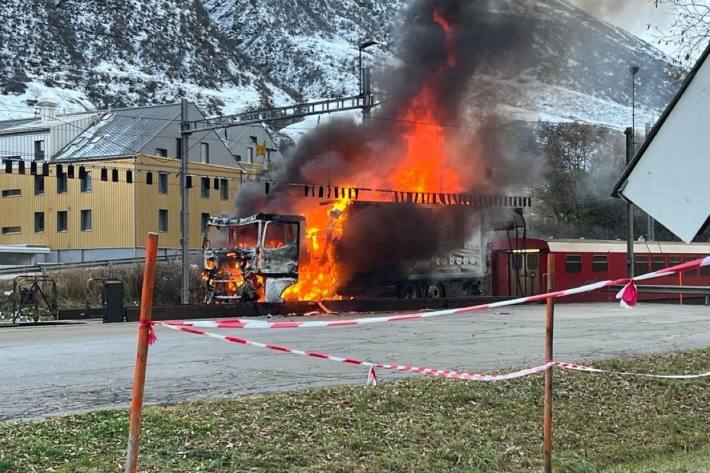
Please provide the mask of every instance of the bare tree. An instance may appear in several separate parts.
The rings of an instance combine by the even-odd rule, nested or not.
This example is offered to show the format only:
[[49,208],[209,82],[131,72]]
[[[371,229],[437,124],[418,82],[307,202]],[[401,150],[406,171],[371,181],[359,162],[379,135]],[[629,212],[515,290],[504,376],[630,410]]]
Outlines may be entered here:
[[695,60],[703,51],[707,47],[710,40],[710,2],[706,0],[652,0],[657,8],[663,5],[667,5],[673,9],[676,15],[672,24],[667,28],[663,30],[656,28],[658,42],[675,47],[677,59],[684,64]]

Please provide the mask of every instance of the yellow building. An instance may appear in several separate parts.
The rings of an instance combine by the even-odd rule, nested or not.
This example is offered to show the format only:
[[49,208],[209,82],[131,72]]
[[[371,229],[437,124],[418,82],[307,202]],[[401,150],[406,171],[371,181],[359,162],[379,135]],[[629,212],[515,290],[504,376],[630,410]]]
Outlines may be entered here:
[[[56,115],[52,102],[42,102],[36,116],[0,122],[0,246],[25,245],[23,252],[37,245],[49,248],[50,254],[40,256],[47,262],[91,261],[142,256],[146,232],[158,232],[160,249],[167,253],[175,253],[180,247],[180,166],[182,147],[181,104],[169,104],[62,115]],[[234,214],[236,194],[242,182],[254,179],[267,168],[271,155],[279,153],[267,130],[261,126],[249,126],[226,132],[206,131],[191,133],[188,144],[189,172],[192,182],[189,192],[189,242],[192,249],[201,248],[201,230],[210,215],[230,216]],[[195,105],[189,104],[186,110],[187,121],[201,120],[205,117]]]
[[[30,162],[24,164],[24,174],[20,174],[19,161],[13,163],[11,173],[7,173],[5,167],[0,168],[0,245],[37,245],[49,247],[52,255],[46,261],[89,261],[142,256],[146,234],[153,231],[159,233],[159,247],[167,254],[175,253],[180,247],[180,161],[173,158],[139,155],[97,160],[46,163],[38,162],[33,176]],[[210,215],[230,216],[234,214],[235,200],[238,189],[244,181],[252,180],[263,170],[262,166],[243,163],[238,167],[190,162],[188,171],[193,185],[189,190],[189,230],[190,248],[201,248],[203,228]]]

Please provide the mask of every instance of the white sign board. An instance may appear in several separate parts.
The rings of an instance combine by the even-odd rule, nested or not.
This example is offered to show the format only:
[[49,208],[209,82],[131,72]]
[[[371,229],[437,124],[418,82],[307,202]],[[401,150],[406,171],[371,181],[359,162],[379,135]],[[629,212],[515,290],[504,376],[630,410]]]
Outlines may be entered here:
[[665,111],[663,117],[639,152],[626,175],[617,185],[618,193],[646,212],[686,242],[690,242],[706,222],[710,213],[710,61],[708,57],[708,48],[681,91]]

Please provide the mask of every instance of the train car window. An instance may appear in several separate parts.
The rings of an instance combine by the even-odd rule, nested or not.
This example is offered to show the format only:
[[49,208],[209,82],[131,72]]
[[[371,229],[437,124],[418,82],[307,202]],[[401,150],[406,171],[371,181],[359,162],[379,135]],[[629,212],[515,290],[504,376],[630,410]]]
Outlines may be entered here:
[[593,255],[592,268],[593,272],[608,272],[608,260],[607,255]]
[[704,266],[700,268],[700,272],[699,270],[701,276],[710,276],[710,266]]
[[513,253],[511,256],[511,264],[513,269],[517,271],[521,269],[522,265],[522,258],[521,254],[517,253]]
[[[698,275],[698,273],[697,269],[692,269],[694,270],[689,270],[684,272],[685,277],[686,276],[693,276],[693,277]],[[693,255],[688,255],[686,256],[685,257],[685,262],[689,262],[697,259],[697,257]]]
[[535,253],[531,254],[527,254],[527,269],[530,270],[537,270],[539,265],[539,254]]
[[648,255],[636,255],[634,259],[634,273],[636,276],[650,272],[649,271],[649,259]]
[[651,261],[652,266],[651,269],[653,271],[657,271],[665,268],[666,266],[665,261],[665,257],[662,255],[653,255]]
[[582,270],[582,259],[581,255],[566,255],[565,266],[565,271],[568,273],[580,273]]
[[680,256],[669,256],[669,266],[673,266],[678,265],[683,263],[683,258]]

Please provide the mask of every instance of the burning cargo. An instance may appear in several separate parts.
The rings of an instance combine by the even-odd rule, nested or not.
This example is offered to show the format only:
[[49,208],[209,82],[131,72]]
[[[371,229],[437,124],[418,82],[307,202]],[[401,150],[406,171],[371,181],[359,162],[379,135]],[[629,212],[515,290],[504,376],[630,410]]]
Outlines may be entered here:
[[470,296],[489,293],[486,244],[492,231],[489,222],[491,215],[529,206],[529,198],[478,197],[470,203],[478,202],[479,207],[460,205],[420,205],[409,202],[343,201],[325,203],[331,206],[328,223],[324,228],[307,227],[304,217],[272,214],[261,214],[239,219],[211,218],[204,239],[205,281],[207,288],[207,302],[318,300],[365,296],[371,297],[430,298]]

